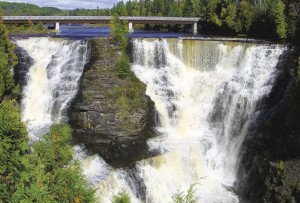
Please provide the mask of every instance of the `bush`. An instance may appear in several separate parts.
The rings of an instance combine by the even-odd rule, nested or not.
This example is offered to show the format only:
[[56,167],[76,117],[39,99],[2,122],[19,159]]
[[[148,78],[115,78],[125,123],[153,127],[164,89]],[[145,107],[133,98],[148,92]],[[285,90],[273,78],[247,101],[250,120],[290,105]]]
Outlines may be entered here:
[[21,201],[32,202],[94,202],[94,190],[92,189],[84,178],[77,163],[72,163],[72,149],[69,143],[71,136],[71,130],[69,126],[60,124],[52,126],[50,133],[46,134],[41,140],[33,145],[33,151],[30,155],[26,170],[22,175],[18,184],[18,190],[13,195],[13,202],[19,202]]
[[185,193],[180,191],[173,196],[173,199],[175,203],[193,203],[197,202],[197,198],[194,196],[195,190],[195,186],[199,183],[195,183],[191,185],[188,190],[185,196],[184,194]]
[[120,192],[116,195],[113,196],[112,203],[129,203],[131,202],[129,194],[124,191],[123,191],[121,192]]
[[117,71],[117,75],[120,79],[124,79],[128,77],[129,76],[131,72],[131,68],[128,57],[126,56],[120,56],[118,60],[116,65]]
[[8,32],[5,26],[3,25],[1,19],[0,22],[0,100],[1,102],[1,98],[5,95],[9,95],[11,91],[12,91],[14,87],[14,83],[11,69],[17,64],[17,58],[15,54],[14,53],[15,46],[11,43],[8,37]]
[[26,167],[26,163],[28,162],[27,155],[29,146],[28,145],[28,141],[26,129],[24,125],[21,121],[20,116],[18,105],[16,101],[6,100],[0,103],[0,169],[0,201],[6,202],[16,190],[18,188],[17,183],[21,177]]

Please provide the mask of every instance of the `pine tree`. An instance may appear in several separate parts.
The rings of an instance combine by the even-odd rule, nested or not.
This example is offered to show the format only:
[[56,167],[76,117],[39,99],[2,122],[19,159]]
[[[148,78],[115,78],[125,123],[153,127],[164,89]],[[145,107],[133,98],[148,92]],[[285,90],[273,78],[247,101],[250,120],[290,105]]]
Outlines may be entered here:
[[287,35],[287,24],[285,14],[285,4],[280,0],[279,0],[272,5],[270,10],[272,18],[274,20],[276,27],[276,32],[279,38],[282,39],[286,39]]
[[184,5],[183,12],[183,16],[188,17],[194,17],[195,15],[195,11],[194,6],[192,0],[186,0]]
[[240,24],[241,28],[240,28],[242,32],[247,33],[249,30],[255,18],[255,11],[254,7],[251,2],[248,1],[250,0],[243,0],[239,2],[239,4],[238,19],[240,20]]

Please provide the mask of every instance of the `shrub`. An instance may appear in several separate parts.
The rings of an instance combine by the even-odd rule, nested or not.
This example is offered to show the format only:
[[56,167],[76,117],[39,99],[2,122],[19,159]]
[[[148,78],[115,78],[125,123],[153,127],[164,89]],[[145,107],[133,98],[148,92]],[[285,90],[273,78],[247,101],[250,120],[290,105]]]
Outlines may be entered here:
[[122,51],[125,52],[128,44],[128,40],[126,37],[126,36],[128,32],[127,25],[126,27],[126,22],[121,22],[116,12],[112,17],[110,25],[111,31],[111,38],[113,42],[119,44],[121,48]]
[[21,121],[20,116],[18,105],[16,101],[4,100],[0,105],[0,169],[0,202],[2,201],[6,202],[16,190],[18,188],[16,183],[18,182],[22,175],[26,167],[26,163],[28,162],[27,156],[28,148],[28,142],[26,129],[24,125]]
[[116,195],[113,196],[112,203],[129,203],[131,202],[129,194],[124,191],[123,191],[121,192],[120,192]]
[[22,175],[18,184],[18,190],[13,195],[14,202],[21,202],[19,201],[32,202],[94,202],[94,190],[92,189],[84,178],[77,163],[72,163],[72,149],[69,143],[71,136],[71,128],[67,125],[58,124],[60,125],[53,125],[49,133],[45,135],[42,139],[33,145],[33,151],[30,155],[26,170]]
[[193,203],[197,202],[197,198],[194,196],[195,190],[195,186],[199,183],[195,183],[191,185],[187,191],[186,195],[184,195],[184,192],[180,191],[173,196],[173,199],[175,203]]
[[117,75],[120,79],[124,79],[128,77],[129,76],[131,72],[131,68],[128,57],[126,56],[120,56],[118,60],[116,65],[117,71]]

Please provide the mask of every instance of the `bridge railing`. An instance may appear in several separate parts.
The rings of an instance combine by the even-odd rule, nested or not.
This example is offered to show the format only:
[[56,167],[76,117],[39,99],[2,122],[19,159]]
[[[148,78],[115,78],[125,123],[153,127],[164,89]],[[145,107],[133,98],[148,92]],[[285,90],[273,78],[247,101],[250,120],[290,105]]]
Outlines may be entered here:
[[[62,21],[66,20],[110,20],[112,16],[2,16],[2,20],[7,21],[27,21],[31,20],[35,21],[52,20]],[[201,20],[200,18],[188,17],[166,17],[146,16],[121,16],[120,18],[121,20],[136,21],[173,21],[182,22],[180,21],[189,22],[197,22]]]

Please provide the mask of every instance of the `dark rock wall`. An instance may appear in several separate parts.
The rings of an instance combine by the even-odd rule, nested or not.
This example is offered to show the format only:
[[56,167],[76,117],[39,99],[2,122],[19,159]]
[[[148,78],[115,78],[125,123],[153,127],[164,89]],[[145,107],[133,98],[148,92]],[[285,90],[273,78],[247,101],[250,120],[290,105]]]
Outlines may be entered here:
[[15,52],[16,55],[18,59],[18,63],[16,67],[14,69],[14,80],[15,80],[17,84],[19,84],[21,88],[22,88],[27,85],[27,74],[30,68],[33,64],[34,62],[32,58],[30,57],[26,51],[19,47],[16,47]]
[[[130,79],[121,79],[117,77],[116,63],[118,59],[122,54],[118,47],[111,43],[108,39],[102,38],[100,39],[90,40],[91,50],[91,56],[89,64],[86,67],[81,80],[80,90],[70,110],[70,117],[75,136],[78,142],[82,142],[95,153],[99,153],[104,159],[114,166],[118,167],[137,159],[143,158],[147,150],[146,140],[151,134],[154,105],[150,98],[145,94],[146,88],[145,84],[139,81],[134,82]],[[134,106],[130,95],[125,92],[139,86],[138,93],[138,104]]]
[[237,186],[241,197],[241,202],[300,202],[299,195],[299,178],[300,170],[294,166],[299,166],[300,154],[300,84],[298,81],[298,60],[299,52],[294,48],[289,48],[281,57],[277,66],[278,75],[276,83],[268,97],[263,99],[260,103],[257,114],[250,125],[249,129],[241,149],[240,163]]

